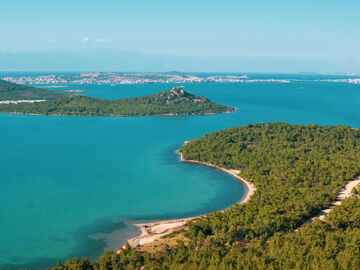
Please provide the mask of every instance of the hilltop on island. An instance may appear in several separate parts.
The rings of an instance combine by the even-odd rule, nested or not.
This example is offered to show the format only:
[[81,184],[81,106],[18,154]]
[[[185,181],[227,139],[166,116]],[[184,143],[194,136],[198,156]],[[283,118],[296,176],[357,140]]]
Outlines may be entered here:
[[[2,89],[0,84],[0,93],[3,92],[6,99],[0,102],[0,112],[5,113],[17,113],[47,115],[67,115],[90,116],[135,116],[158,115],[181,115],[204,114],[213,114],[217,113],[234,112],[233,108],[211,102],[207,98],[191,94],[178,87],[174,87],[173,89],[156,94],[140,97],[111,100],[107,100],[62,92],[37,88],[5,82],[9,87]],[[20,99],[22,100],[26,98],[25,102],[19,102],[16,104],[7,104]],[[18,88],[16,93],[9,90],[11,87]],[[31,102],[30,98],[35,99],[37,102]]]

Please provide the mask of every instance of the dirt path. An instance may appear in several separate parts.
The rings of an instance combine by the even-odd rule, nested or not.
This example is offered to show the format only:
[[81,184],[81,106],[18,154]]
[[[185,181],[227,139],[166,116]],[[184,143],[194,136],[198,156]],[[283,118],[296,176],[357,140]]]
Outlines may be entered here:
[[334,201],[330,207],[321,211],[318,215],[312,218],[311,220],[318,218],[322,220],[323,220],[326,215],[330,213],[333,208],[338,205],[341,205],[343,199],[350,197],[352,189],[360,184],[360,176],[359,176],[353,180],[348,182],[342,190],[340,191],[336,201]]

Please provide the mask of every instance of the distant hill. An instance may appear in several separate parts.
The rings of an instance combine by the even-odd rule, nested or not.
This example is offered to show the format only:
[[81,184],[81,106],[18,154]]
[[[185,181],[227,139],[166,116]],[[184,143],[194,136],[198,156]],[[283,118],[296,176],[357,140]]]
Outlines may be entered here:
[[[179,115],[202,114],[209,114],[229,112],[235,111],[233,108],[214,103],[204,97],[191,94],[178,87],[175,87],[171,90],[157,94],[140,97],[114,100],[107,100],[77,95],[36,103],[8,104],[0,104],[0,112],[9,113],[39,114],[44,115],[77,115],[90,116],[94,115],[101,116],[134,116],[157,115]],[[43,96],[39,96],[40,99],[47,99]]]
[[43,100],[41,99],[50,100],[70,96],[70,94],[68,93],[53,90],[49,90],[40,88],[17,84],[5,81],[0,79],[0,101],[9,100]]

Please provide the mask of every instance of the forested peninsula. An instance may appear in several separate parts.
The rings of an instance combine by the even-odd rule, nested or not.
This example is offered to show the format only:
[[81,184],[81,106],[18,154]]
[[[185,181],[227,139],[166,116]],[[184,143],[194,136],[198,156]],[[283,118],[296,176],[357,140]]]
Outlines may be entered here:
[[[90,97],[52,90],[37,88],[23,85],[19,85],[0,80],[0,99],[4,101],[0,105],[0,112],[5,113],[14,113],[44,115],[62,115],[85,116],[135,116],[158,115],[181,115],[204,114],[213,114],[217,113],[234,112],[233,108],[211,102],[207,98],[191,94],[178,87],[156,94],[140,97],[111,100]],[[24,100],[20,103],[14,104],[17,100]],[[42,101],[40,102],[33,102],[35,100]],[[4,103],[9,100],[9,103]]]
[[61,91],[52,91],[52,90],[35,87],[24,85],[17,84],[6,81],[0,79],[0,101],[6,101],[13,100],[11,101],[20,100],[52,100],[71,96],[71,94]]
[[149,245],[132,248],[128,245],[117,252],[107,251],[95,261],[91,262],[86,258],[81,259],[75,258],[58,264],[53,270],[68,269],[248,269],[360,269],[360,200],[358,194],[358,188],[354,188],[351,198],[345,199],[322,220],[313,217],[336,200],[341,188],[360,174],[360,130],[345,126],[294,125],[283,123],[271,123],[242,126],[216,132],[190,142],[179,149],[184,159],[210,163],[223,168],[240,170],[240,176],[254,184],[257,189],[246,204],[237,204],[222,212],[215,212],[189,222],[185,228]]

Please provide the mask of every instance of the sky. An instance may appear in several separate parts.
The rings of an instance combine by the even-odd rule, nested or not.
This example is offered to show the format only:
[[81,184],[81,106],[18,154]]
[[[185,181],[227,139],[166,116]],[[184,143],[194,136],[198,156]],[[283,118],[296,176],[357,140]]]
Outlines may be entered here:
[[206,0],[184,0],[180,1],[140,0],[125,1],[121,0],[12,0],[1,3],[0,30],[0,51],[7,52],[58,50],[62,49],[78,51],[92,49],[113,49],[151,54],[186,56],[237,57],[317,59],[344,59],[350,61],[360,61],[360,37],[359,33],[360,21],[360,1],[350,0],[245,0]]

